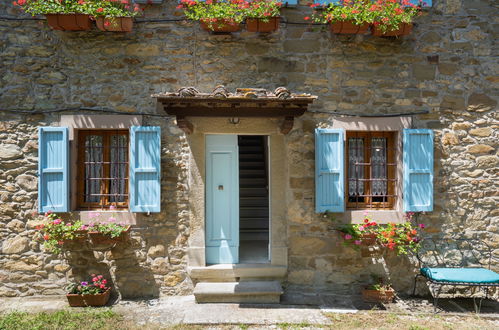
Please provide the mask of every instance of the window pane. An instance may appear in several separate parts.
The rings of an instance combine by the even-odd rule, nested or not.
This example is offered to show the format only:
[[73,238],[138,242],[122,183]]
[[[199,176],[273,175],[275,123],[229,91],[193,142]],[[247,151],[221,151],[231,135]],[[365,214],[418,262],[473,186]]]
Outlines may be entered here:
[[85,192],[84,201],[87,202],[96,203],[100,202],[100,196],[97,195],[101,193],[101,179],[103,176],[103,140],[102,136],[96,135],[88,135],[85,140]]
[[[363,181],[357,181],[364,178],[365,165],[356,165],[359,163],[364,163],[364,140],[361,138],[348,138],[348,156],[349,162],[348,169],[349,191],[348,190],[349,197],[353,197],[364,194],[364,185]],[[363,197],[359,198],[353,198],[353,201],[363,201]]]
[[119,202],[121,203],[126,201],[126,197],[125,195],[127,191],[126,187],[127,183],[127,172],[128,140],[126,135],[112,135],[110,145],[110,191],[109,201],[113,203]]
[[377,196],[382,195],[387,195],[387,181],[384,179],[387,179],[387,165],[386,167],[387,159],[386,138],[374,138],[370,141],[372,142],[371,147],[372,179],[373,179],[372,186],[372,194]]

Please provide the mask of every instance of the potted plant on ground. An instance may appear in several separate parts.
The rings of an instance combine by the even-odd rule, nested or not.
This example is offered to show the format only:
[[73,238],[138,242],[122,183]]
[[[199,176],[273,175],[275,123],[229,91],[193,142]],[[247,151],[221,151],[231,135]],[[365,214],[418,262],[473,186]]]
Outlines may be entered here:
[[365,302],[378,303],[389,303],[393,302],[395,296],[395,292],[391,285],[385,282],[382,277],[376,276],[377,275],[372,275],[373,280],[374,284],[372,284],[363,289],[362,292],[363,299]]
[[[367,32],[374,19],[374,16],[367,5],[371,3],[364,0],[343,0],[338,3],[321,4],[314,3],[309,6],[316,9],[312,17],[313,20],[318,23],[326,23],[330,24],[331,32],[339,34],[362,34]],[[308,16],[306,19],[310,19]]]
[[44,222],[35,228],[40,232],[43,242],[44,248],[49,252],[57,254],[62,251],[62,247],[72,241],[83,240],[86,238],[86,229],[81,221],[70,222],[66,222],[50,211],[45,213],[45,218]]
[[240,30],[240,23],[245,19],[245,6],[244,1],[230,0],[221,0],[217,1],[209,0],[204,1],[186,0],[181,0],[177,8],[182,9],[186,17],[192,20],[200,21],[201,24],[201,28],[207,31],[228,33],[231,32],[235,32]]
[[103,31],[122,32],[131,32],[133,27],[133,17],[137,15],[142,11],[138,4],[130,5],[131,0],[117,0],[113,1],[105,0],[94,0],[94,4],[90,13],[94,17],[95,17],[97,28]]
[[280,17],[279,16],[282,3],[278,1],[272,0],[254,0],[252,1],[245,1],[246,13],[246,29],[251,32],[259,32],[266,33],[273,32],[277,30],[279,26]]
[[66,296],[71,307],[100,306],[106,305],[109,299],[111,288],[107,286],[107,280],[101,275],[92,274],[90,280],[77,283],[72,283],[68,285],[66,289],[68,293]]
[[89,13],[93,4],[91,1],[77,0],[17,0],[12,3],[33,16],[43,14],[47,19],[47,23],[52,29],[64,31],[76,31],[91,30],[91,21]]
[[372,34],[375,36],[380,36],[384,37],[389,36],[401,36],[410,34],[413,27],[412,21],[414,17],[421,14],[421,6],[423,5],[423,1],[421,0],[419,5],[415,5],[410,2],[410,0],[378,0],[370,5],[369,11],[371,11],[374,16]]

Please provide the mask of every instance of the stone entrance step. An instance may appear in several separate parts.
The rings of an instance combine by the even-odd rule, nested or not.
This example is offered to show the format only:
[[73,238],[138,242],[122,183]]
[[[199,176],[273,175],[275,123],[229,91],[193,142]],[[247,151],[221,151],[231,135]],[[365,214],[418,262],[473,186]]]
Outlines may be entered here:
[[241,282],[201,282],[196,285],[194,289],[194,295],[197,303],[254,303],[271,304],[280,302],[280,297],[283,292],[281,285],[279,281],[243,281]]

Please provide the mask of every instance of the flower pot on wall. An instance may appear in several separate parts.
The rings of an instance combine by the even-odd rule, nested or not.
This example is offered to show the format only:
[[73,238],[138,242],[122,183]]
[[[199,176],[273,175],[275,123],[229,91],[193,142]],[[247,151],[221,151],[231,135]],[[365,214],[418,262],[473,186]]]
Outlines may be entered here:
[[204,21],[200,21],[201,27],[203,29],[207,31],[215,32],[220,33],[225,33],[236,32],[240,30],[241,28],[240,24],[232,21],[230,20],[217,20],[217,21],[210,24],[209,23]]
[[47,22],[50,27],[55,30],[66,31],[83,31],[91,29],[92,23],[89,15],[83,14],[46,14]]
[[361,245],[366,246],[372,246],[376,244],[377,242],[377,235],[374,233],[367,233],[369,234],[364,234],[360,237],[361,243]]
[[372,35],[375,36],[381,37],[398,36],[402,36],[407,35],[411,33],[413,28],[413,24],[411,23],[401,23],[398,28],[398,29],[390,31],[382,32],[380,28],[376,25],[373,25],[372,31]]
[[272,17],[266,22],[264,22],[264,21],[260,19],[248,18],[246,20],[246,27],[247,31],[252,32],[270,33],[271,32],[277,31],[279,26],[280,17]]
[[338,21],[331,24],[330,25],[331,30],[333,33],[340,34],[363,34],[367,32],[369,28],[370,24],[369,23],[365,23],[358,25],[353,22],[355,21]]
[[131,32],[133,27],[133,17],[96,17],[96,24],[98,28],[103,31],[118,32]]
[[393,302],[395,295],[395,293],[393,289],[376,290],[368,289],[363,289],[362,293],[363,299],[366,302],[379,303],[389,303]]
[[114,244],[119,242],[123,242],[127,241],[129,237],[130,227],[126,230],[126,231],[122,232],[120,236],[116,237],[112,237],[109,235],[104,234],[100,232],[90,232],[88,233],[91,241],[94,245],[99,245]]

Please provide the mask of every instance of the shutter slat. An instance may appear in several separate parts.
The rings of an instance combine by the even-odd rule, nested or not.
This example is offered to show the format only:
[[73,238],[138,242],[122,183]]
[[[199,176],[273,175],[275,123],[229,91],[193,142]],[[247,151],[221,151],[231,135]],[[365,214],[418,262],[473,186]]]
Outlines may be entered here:
[[404,176],[404,190],[403,200],[405,212],[433,211],[433,131],[429,129],[403,129],[403,154]]
[[344,212],[344,130],[340,129],[316,129],[315,134],[316,139],[315,143],[316,151],[316,212],[320,213],[328,211],[333,212]]
[[69,212],[69,148],[68,127],[39,127],[39,155],[38,171],[39,175],[38,190],[39,199],[38,201],[39,207],[38,207],[40,214],[48,211],[59,212]]
[[161,142],[160,127],[132,126],[130,129],[130,210],[133,212],[160,212],[160,148]]

